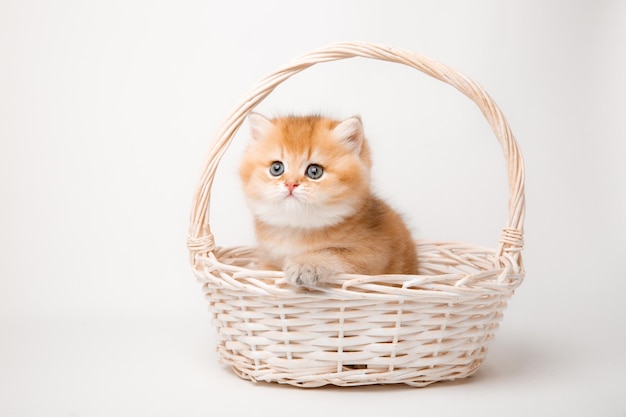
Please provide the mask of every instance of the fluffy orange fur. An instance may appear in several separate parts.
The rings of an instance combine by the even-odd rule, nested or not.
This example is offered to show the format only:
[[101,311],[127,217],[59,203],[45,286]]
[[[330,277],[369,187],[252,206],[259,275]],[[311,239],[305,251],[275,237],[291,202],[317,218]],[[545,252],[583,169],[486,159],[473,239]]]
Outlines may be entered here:
[[371,156],[360,118],[354,117],[341,121],[319,116],[292,116],[270,119],[253,112],[249,117],[252,138],[243,156],[239,171],[245,195],[254,217],[255,229],[264,266],[283,269],[287,280],[295,285],[312,286],[320,282],[326,282],[339,273],[380,274],[415,274],[417,269],[416,249],[412,237],[401,217],[385,202],[373,194],[370,185]]

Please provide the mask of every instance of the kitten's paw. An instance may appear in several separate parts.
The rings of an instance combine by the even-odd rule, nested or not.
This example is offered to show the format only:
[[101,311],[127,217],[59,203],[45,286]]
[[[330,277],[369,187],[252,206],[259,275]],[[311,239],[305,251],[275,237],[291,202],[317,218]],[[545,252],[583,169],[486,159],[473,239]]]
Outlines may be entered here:
[[333,273],[328,267],[307,263],[294,263],[286,265],[285,269],[285,278],[290,284],[298,286],[314,286],[322,282],[328,281],[333,274]]

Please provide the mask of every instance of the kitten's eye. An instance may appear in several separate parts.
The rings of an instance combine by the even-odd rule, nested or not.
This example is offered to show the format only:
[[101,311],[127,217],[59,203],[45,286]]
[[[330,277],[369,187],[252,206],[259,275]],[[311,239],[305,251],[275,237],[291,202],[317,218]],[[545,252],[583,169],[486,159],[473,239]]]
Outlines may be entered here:
[[318,179],[322,176],[324,171],[323,169],[320,165],[314,164],[312,164],[307,167],[306,172],[306,176],[312,179]]
[[284,167],[283,163],[279,161],[274,161],[270,167],[270,174],[273,176],[279,176],[283,174],[284,172]]

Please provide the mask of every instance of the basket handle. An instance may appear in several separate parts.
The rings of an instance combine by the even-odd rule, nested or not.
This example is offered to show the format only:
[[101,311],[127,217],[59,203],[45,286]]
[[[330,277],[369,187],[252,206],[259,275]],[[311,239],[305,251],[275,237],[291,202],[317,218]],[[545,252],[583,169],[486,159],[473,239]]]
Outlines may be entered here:
[[192,265],[195,265],[195,255],[205,255],[214,251],[215,245],[209,222],[209,213],[210,191],[219,162],[249,112],[268,96],[278,85],[292,76],[316,64],[356,57],[368,58],[407,65],[454,87],[475,102],[492,128],[502,148],[507,167],[509,191],[508,219],[499,242],[496,259],[497,266],[506,265],[521,268],[521,253],[523,246],[523,226],[525,209],[524,170],[522,158],[516,141],[504,116],[494,101],[480,85],[453,69],[424,56],[403,49],[367,42],[338,42],[302,55],[283,67],[262,79],[232,112],[217,132],[203,166],[199,183],[193,201],[188,241]]

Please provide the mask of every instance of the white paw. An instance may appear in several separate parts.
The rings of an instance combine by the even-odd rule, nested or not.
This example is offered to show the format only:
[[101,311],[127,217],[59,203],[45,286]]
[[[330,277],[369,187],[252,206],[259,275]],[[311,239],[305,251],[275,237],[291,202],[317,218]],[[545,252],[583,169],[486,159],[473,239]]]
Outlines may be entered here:
[[284,273],[286,279],[290,284],[298,286],[314,286],[321,282],[328,281],[332,275],[332,271],[328,267],[307,263],[292,263],[287,265],[286,265]]

